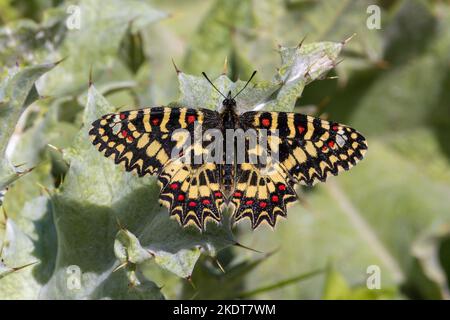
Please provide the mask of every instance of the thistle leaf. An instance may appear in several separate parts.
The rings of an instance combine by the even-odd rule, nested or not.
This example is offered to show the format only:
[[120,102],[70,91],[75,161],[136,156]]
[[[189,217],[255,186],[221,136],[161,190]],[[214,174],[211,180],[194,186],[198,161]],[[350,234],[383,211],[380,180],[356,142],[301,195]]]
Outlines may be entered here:
[[0,158],[0,190],[4,189],[10,184],[21,176],[27,170],[17,171],[7,158],[6,153],[7,147],[16,125],[20,117],[26,108],[33,102],[38,99],[38,94],[35,85],[36,81],[43,75],[56,66],[56,62],[28,67],[21,69],[17,68],[10,70],[8,75],[4,76],[0,83]]

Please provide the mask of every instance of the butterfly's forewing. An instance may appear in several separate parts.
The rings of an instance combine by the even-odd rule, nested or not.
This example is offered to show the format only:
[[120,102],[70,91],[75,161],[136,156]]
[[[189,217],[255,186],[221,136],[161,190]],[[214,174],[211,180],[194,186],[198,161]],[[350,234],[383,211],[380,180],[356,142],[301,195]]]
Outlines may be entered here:
[[[89,133],[93,144],[107,157],[112,158],[116,164],[123,164],[127,171],[134,171],[140,176],[157,174],[161,187],[160,202],[168,207],[171,215],[176,217],[182,225],[192,224],[202,229],[209,218],[215,221],[220,221],[221,217],[219,209],[221,202],[218,195],[217,177],[213,174],[216,170],[208,164],[195,166],[181,161],[182,155],[174,156],[173,151],[180,141],[180,137],[173,139],[178,134],[188,133],[183,139],[189,138],[193,141],[195,123],[205,127],[218,127],[216,122],[219,118],[217,112],[205,109],[155,107],[105,115],[93,123]],[[184,132],[176,131],[185,128]]]
[[[244,184],[237,183],[232,201],[236,206],[234,217],[237,222],[244,217],[251,218],[253,228],[265,221],[274,226],[277,216],[285,216],[285,204],[294,200],[294,186],[299,183],[311,185],[318,181],[325,181],[330,174],[336,175],[341,171],[349,169],[362,159],[367,149],[366,139],[354,129],[344,125],[296,113],[256,112],[247,112],[242,115],[241,126],[245,128],[262,129],[267,129],[269,134],[267,148],[276,147],[278,155],[278,161],[268,165],[266,170],[256,166],[246,168],[247,164],[238,166],[238,170],[246,172],[251,176],[259,176],[258,191],[254,194],[247,191],[245,186],[253,186],[252,182]],[[245,209],[245,202],[236,198],[236,192],[239,197],[243,194],[263,204],[251,212]],[[269,194],[260,186],[265,183]],[[277,190],[281,186],[281,190]]]

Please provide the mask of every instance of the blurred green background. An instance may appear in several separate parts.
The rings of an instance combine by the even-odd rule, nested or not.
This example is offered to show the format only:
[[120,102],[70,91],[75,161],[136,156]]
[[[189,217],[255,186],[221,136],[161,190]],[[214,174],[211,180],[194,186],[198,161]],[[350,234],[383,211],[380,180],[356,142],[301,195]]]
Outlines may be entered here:
[[[0,114],[1,128],[15,127],[13,134],[0,141],[9,143],[3,154],[19,171],[37,167],[8,186],[1,197],[4,214],[0,221],[0,247],[2,251],[0,269],[0,298],[155,298],[350,299],[450,299],[450,3],[446,1],[394,0],[317,0],[115,1],[0,0]],[[320,41],[342,41],[356,32],[355,37],[345,46],[340,56],[343,61],[324,79],[309,84],[296,104],[296,110],[347,124],[361,131],[368,139],[369,149],[365,159],[350,171],[312,188],[300,188],[301,201],[289,210],[288,219],[281,221],[273,231],[265,227],[252,232],[246,223],[234,231],[237,242],[264,253],[227,245],[221,235],[206,235],[207,240],[190,232],[180,238],[169,261],[158,255],[157,266],[141,267],[145,280],[136,285],[134,278],[141,261],[133,261],[119,271],[111,273],[118,254],[117,217],[132,231],[157,211],[154,204],[158,191],[154,184],[146,189],[118,169],[114,177],[141,192],[137,197],[149,208],[123,201],[119,216],[107,217],[115,209],[115,197],[121,198],[120,189],[110,193],[99,193],[94,197],[114,197],[96,209],[84,203],[92,195],[73,185],[77,175],[87,179],[86,185],[113,178],[108,176],[89,178],[100,172],[82,166],[81,132],[87,95],[97,102],[104,96],[116,110],[168,104],[179,97],[178,81],[171,58],[184,73],[198,76],[203,70],[215,79],[223,71],[224,59],[228,58],[228,76],[233,80],[247,78],[253,70],[258,70],[257,81],[271,80],[280,64],[277,45],[295,46],[306,36],[305,44]],[[83,266],[93,278],[109,273],[82,295],[66,294],[61,286],[65,279],[59,270],[71,264],[84,264],[73,257],[90,256],[90,247],[95,256]],[[16,82],[17,90],[7,91],[6,79],[19,69],[65,58],[38,80],[35,87],[25,84],[26,74]],[[369,266],[379,266],[381,286],[378,290],[366,286]],[[86,235],[83,223],[97,227],[88,234],[97,234],[107,245],[87,245],[81,241]],[[23,101],[15,123],[10,116],[8,94],[21,96]],[[166,242],[174,234],[180,232],[175,222],[168,235],[155,233],[144,241]],[[366,22],[374,16],[370,4],[380,9],[381,29],[369,29]],[[221,248],[215,258],[200,254],[199,244],[212,244],[212,253]],[[80,8],[80,28],[67,28],[76,8]],[[90,71],[98,96],[87,91]],[[182,267],[190,263],[195,267],[191,276]],[[128,257],[132,242],[127,234],[125,238]],[[66,150],[72,150],[69,157],[62,157]],[[127,213],[137,218],[127,222]],[[34,261],[40,263],[19,269]]]

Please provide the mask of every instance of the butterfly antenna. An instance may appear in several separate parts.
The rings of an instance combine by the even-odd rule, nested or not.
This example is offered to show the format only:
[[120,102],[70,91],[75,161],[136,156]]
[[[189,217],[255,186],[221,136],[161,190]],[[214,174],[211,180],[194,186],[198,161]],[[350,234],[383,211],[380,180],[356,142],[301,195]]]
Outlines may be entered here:
[[206,79],[218,93],[219,93],[226,99],[227,97],[219,90],[217,88],[207,76],[205,72],[202,72],[202,74]]
[[233,98],[233,99],[237,97],[247,86],[250,82],[257,72],[256,69],[252,74],[251,76],[245,85]]

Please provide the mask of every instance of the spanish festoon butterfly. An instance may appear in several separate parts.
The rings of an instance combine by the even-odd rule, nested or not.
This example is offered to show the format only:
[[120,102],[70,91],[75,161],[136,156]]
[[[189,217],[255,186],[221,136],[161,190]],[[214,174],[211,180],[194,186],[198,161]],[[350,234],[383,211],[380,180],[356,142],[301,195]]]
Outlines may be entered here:
[[[251,77],[242,90],[234,96],[230,92],[224,97],[220,112],[202,108],[195,109],[179,107],[175,108],[158,107],[108,114],[93,122],[92,127],[89,133],[93,143],[105,156],[113,159],[116,164],[124,164],[126,170],[136,172],[139,176],[156,175],[161,185],[160,202],[168,208],[170,215],[176,218],[182,226],[193,225],[204,231],[207,220],[221,222],[223,209],[230,205],[233,209],[233,221],[237,222],[244,218],[250,219],[253,229],[265,222],[274,227],[279,216],[285,217],[288,205],[298,199],[294,188],[300,183],[310,186],[317,181],[325,181],[329,174],[336,175],[341,171],[348,170],[362,159],[367,149],[366,139],[353,128],[334,122],[297,113],[253,111],[238,113],[235,97],[250,83]],[[219,162],[189,163],[185,161],[187,155],[180,152],[174,158],[173,151],[178,142],[173,138],[178,129],[183,129],[192,137],[196,128],[195,124],[200,125],[202,130],[219,129],[224,135],[227,129],[253,129],[257,131],[264,129],[269,132],[265,147],[257,146],[253,148],[247,147],[242,148],[246,154],[270,152],[276,149],[278,156],[278,160],[263,164],[247,162]],[[193,143],[190,151],[197,154],[206,152],[206,143]],[[227,155],[223,146],[223,159]],[[215,89],[214,84],[205,76]]]

